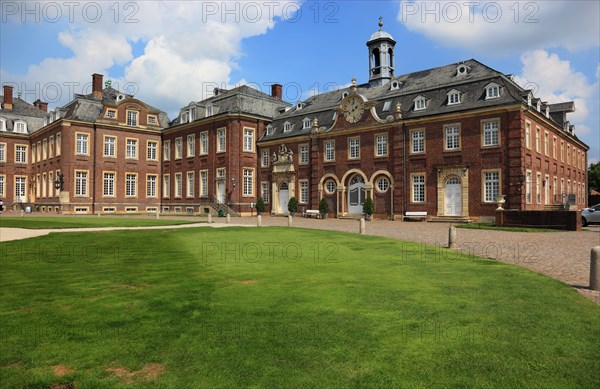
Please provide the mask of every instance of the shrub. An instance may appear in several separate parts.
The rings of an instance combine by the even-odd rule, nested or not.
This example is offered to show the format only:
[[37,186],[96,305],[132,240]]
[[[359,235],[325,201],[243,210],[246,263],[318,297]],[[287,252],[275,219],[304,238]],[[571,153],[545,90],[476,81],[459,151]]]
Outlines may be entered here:
[[325,217],[327,214],[329,210],[329,205],[326,199],[324,198],[323,197],[320,201],[319,206],[319,211],[322,217]]
[[372,215],[374,212],[374,204],[372,199],[370,198],[372,197],[367,197],[367,198],[364,203],[363,208],[363,213],[367,215]]
[[295,197],[291,197],[289,200],[288,205],[288,210],[290,213],[294,213],[297,211],[298,205],[297,199]]
[[265,205],[264,201],[262,197],[259,197],[257,201],[256,206],[257,214],[259,214],[263,213],[265,209]]

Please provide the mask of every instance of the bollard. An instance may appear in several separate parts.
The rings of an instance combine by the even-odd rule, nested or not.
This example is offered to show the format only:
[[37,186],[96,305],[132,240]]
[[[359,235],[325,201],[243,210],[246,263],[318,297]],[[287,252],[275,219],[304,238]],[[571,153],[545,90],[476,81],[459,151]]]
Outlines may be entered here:
[[100,218],[101,216],[101,214],[99,210],[97,213],[97,217]]
[[261,227],[262,225],[262,217],[263,216],[259,215],[257,217],[257,227]]
[[452,248],[454,246],[456,239],[456,229],[454,226],[450,226],[449,229],[448,244],[448,248]]
[[600,246],[597,246],[591,249],[590,268],[590,290],[600,291]]
[[21,212],[21,217],[24,217],[25,213],[22,209]]
[[159,219],[160,217],[159,211],[157,210],[155,217],[156,215],[156,219]]
[[288,215],[288,227],[291,227],[293,222],[293,217],[290,215]]
[[362,234],[366,234],[366,228],[365,219],[363,218],[361,218],[359,224],[359,233]]
[[209,213],[208,212],[207,219],[207,223],[210,223],[208,224],[212,223],[212,215]]
[[226,217],[226,223],[229,224],[231,220],[230,214],[227,214]]

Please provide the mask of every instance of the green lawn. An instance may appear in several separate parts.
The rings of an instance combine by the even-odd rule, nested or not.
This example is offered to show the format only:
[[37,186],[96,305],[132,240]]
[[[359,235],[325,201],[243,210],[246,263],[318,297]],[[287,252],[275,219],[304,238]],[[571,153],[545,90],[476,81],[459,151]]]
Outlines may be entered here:
[[562,230],[542,228],[532,227],[510,227],[502,226],[504,227],[497,226],[492,223],[467,223],[465,224],[458,224],[454,226],[457,228],[478,229],[493,230],[507,231],[514,232],[557,232]]
[[271,388],[290,387],[381,388],[404,387],[600,387],[600,308],[558,281],[517,267],[441,249],[382,238],[326,231],[279,228],[237,228],[215,229],[195,228],[180,230],[64,233],[0,244],[0,386],[5,387],[48,387],[60,383],[72,383],[79,388],[147,387],[198,388],[239,387]]
[[149,219],[118,217],[82,217],[72,216],[50,217],[35,217],[31,216],[19,217],[8,217],[2,216],[0,219],[0,227],[6,227],[34,229],[71,228],[100,227],[124,227],[147,226],[158,226],[171,225],[190,224],[194,222],[183,220]]

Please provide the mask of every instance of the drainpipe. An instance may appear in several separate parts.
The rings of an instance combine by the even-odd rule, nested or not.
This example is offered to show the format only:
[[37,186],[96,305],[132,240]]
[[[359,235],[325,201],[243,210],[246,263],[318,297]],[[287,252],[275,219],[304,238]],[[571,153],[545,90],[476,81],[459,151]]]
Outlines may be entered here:
[[94,122],[93,130],[93,134],[94,134],[93,138],[94,140],[92,148],[93,148],[93,155],[92,184],[91,186],[92,190],[92,214],[95,214],[95,201],[96,179],[96,170],[97,166],[96,161],[96,156],[97,132],[97,128],[95,123]]

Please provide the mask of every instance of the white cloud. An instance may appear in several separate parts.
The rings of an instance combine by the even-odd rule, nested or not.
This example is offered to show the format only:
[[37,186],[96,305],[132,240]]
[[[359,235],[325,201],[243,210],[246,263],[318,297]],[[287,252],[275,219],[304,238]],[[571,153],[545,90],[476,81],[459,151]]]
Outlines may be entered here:
[[525,50],[531,47],[564,47],[570,50],[586,49],[600,45],[600,3],[596,1],[579,0],[575,1],[480,1],[476,2],[446,1],[412,1],[403,0],[400,4],[400,8],[397,19],[411,31],[421,33],[446,46],[496,53]]
[[[42,98],[55,102],[43,93],[44,84],[51,80],[62,87],[62,96],[56,104],[63,104],[71,99],[70,92],[88,93],[92,73],[100,73],[113,80],[113,84],[136,83],[138,92],[136,97],[148,101],[172,114],[190,101],[203,99],[216,83],[222,87],[231,85],[230,71],[237,67],[237,60],[242,56],[241,43],[245,38],[263,34],[274,27],[276,20],[292,18],[299,7],[298,0],[286,0],[277,2],[154,1],[145,1],[121,3],[107,2],[87,2],[102,7],[102,17],[90,24],[90,19],[81,17],[84,3],[80,3],[74,14],[76,18],[56,37],[59,43],[72,51],[72,56],[65,58],[47,58],[35,65],[30,66],[25,74],[10,74],[0,69],[0,77],[4,80],[20,84],[30,91],[36,84]],[[124,80],[110,75],[111,68],[116,65],[124,68]],[[144,53],[134,58],[132,44],[142,42]],[[80,88],[65,87],[77,83]],[[66,19],[68,13],[66,8],[62,13]],[[115,5],[121,7],[116,14]],[[82,89],[81,85],[86,85],[88,90]],[[126,18],[134,23],[126,23]]]

